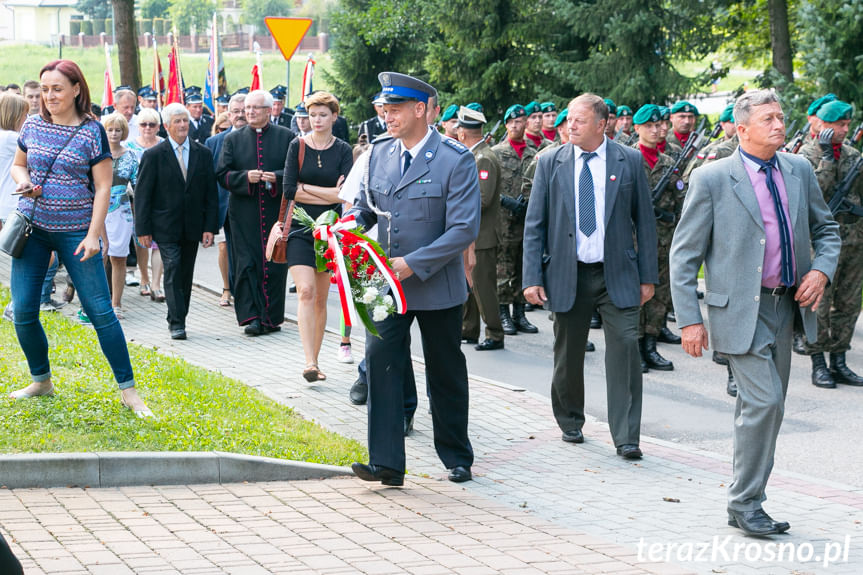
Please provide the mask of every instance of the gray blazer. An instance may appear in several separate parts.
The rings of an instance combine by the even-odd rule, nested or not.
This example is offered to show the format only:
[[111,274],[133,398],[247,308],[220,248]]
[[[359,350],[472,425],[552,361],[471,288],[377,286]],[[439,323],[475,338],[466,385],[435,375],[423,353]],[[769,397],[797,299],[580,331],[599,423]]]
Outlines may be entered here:
[[[575,218],[575,167],[574,146],[567,144],[539,156],[525,222],[523,268],[523,287],[543,286],[548,300],[546,307],[554,312],[568,312],[572,307],[576,296],[577,276],[577,256]],[[619,308],[640,306],[640,284],[658,284],[657,241],[654,213],[642,158],[639,152],[608,140],[607,145],[605,206],[604,275],[607,290],[613,304]]]
[[[445,309],[463,304],[467,298],[467,286],[464,275],[462,253],[478,236],[480,221],[480,193],[474,155],[464,145],[433,132],[422,151],[413,161],[402,178],[399,141],[388,138],[373,144],[368,173],[368,188],[363,184],[358,201],[351,211],[367,230],[377,223],[379,243],[390,257],[404,257],[414,274],[402,282],[408,310]],[[369,194],[378,210],[391,213],[391,246],[388,239],[386,218],[378,216],[369,204]]]
[[[764,255],[764,227],[759,205],[739,151],[735,151],[733,155],[693,170],[681,218],[673,239],[670,257],[671,289],[678,327],[703,323],[696,290],[698,272],[703,262],[706,285],[705,302],[708,312],[710,343],[715,351],[732,354],[742,354],[748,351],[753,340],[757,322]],[[794,239],[797,286],[805,274],[814,268],[822,272],[832,281],[840,249],[838,228],[825,203],[810,163],[803,157],[779,152],[778,163],[785,184]],[[807,341],[814,342],[817,337],[816,315],[809,307],[801,310]]]

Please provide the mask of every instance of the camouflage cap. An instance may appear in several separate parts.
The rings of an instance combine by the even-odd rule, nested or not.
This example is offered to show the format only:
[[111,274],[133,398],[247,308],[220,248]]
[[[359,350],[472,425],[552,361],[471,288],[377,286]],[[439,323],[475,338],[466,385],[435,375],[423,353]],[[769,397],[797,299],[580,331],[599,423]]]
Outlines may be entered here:
[[511,119],[527,116],[526,112],[525,107],[518,104],[516,104],[509,107],[506,111],[504,115],[504,123],[508,122]]
[[567,120],[568,114],[568,109],[563,109],[558,115],[556,119],[554,124],[554,128],[558,128],[560,124]]
[[813,101],[810,105],[807,110],[807,115],[809,116],[816,115],[819,109],[824,105],[830,102],[834,101],[838,99],[836,95],[832,93],[829,93]]
[[620,117],[629,116],[633,116],[633,114],[631,108],[625,105],[621,105],[617,107],[617,116]]
[[685,100],[683,101],[679,101],[672,106],[670,112],[671,114],[682,113],[691,113],[697,116],[700,115],[698,109],[692,104]]
[[848,103],[838,100],[834,100],[821,106],[816,115],[820,119],[825,122],[836,122],[842,120],[850,119],[853,113],[853,107]]
[[722,112],[719,117],[719,122],[734,122],[733,114],[734,104],[732,103],[727,106]]
[[443,113],[441,117],[441,122],[446,122],[450,120],[455,118],[459,110],[459,106],[455,104],[452,104],[446,108]]
[[638,109],[638,110],[633,116],[633,124],[640,125],[649,122],[658,122],[662,120],[662,113],[659,106],[652,104],[647,104]]

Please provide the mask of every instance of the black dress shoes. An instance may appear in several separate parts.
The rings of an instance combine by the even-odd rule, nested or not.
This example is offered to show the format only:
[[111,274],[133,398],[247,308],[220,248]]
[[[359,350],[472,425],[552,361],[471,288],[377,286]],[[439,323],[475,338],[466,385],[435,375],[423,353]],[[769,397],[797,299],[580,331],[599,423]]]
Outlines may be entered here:
[[463,338],[462,336],[461,343],[466,344],[477,344],[478,342],[478,338],[464,337]]
[[281,331],[281,327],[279,326],[272,326],[262,325],[261,328],[261,333],[264,334],[272,333]]
[[736,381],[730,367],[728,367],[728,378],[726,387],[726,391],[729,396],[733,397],[737,397],[738,391]]
[[483,342],[478,344],[474,346],[477,351],[484,351],[493,350],[504,349],[504,340],[493,340],[487,337]]
[[572,443],[584,443],[584,437],[582,431],[579,429],[575,429],[577,430],[564,431],[561,436],[562,441]]
[[472,479],[472,475],[470,467],[460,466],[456,466],[449,472],[448,479],[453,482],[458,483],[469,481]]
[[369,464],[367,465],[362,463],[354,462],[351,467],[354,473],[361,479],[365,481],[378,481],[384,485],[391,486],[402,486],[404,482],[404,473],[386,467]]
[[796,353],[800,355],[807,355],[806,348],[806,342],[805,337],[803,333],[798,331],[794,331],[793,335],[793,339],[792,350]]
[[657,338],[657,342],[672,344],[680,344],[682,340],[680,336],[675,335],[667,326],[663,326]]
[[787,522],[775,522],[763,509],[759,509],[752,511],[738,511],[728,508],[728,525],[742,530],[749,535],[761,536],[784,533],[790,529],[790,524]]
[[187,335],[185,329],[181,328],[176,329],[171,329],[170,332],[171,339],[176,340],[187,340]]
[[617,455],[627,459],[638,459],[642,458],[643,454],[641,450],[638,445],[629,444],[625,444],[620,446],[616,448]]
[[244,329],[244,333],[249,336],[257,336],[263,334],[263,329],[260,320],[256,319],[250,323],[246,325]]
[[414,417],[410,416],[411,417],[405,417],[404,422],[404,436],[406,437],[413,431]]
[[588,352],[595,352],[596,349],[595,344],[588,340],[585,347],[585,351]]
[[712,360],[715,363],[719,365],[727,366],[729,365],[728,360],[724,355],[718,352],[714,351],[713,353]]
[[357,405],[366,405],[368,394],[368,384],[361,379],[359,377],[353,384],[349,392],[349,398],[352,404]]
[[601,316],[598,311],[594,310],[591,318],[590,327],[592,329],[600,329],[602,326],[602,320]]

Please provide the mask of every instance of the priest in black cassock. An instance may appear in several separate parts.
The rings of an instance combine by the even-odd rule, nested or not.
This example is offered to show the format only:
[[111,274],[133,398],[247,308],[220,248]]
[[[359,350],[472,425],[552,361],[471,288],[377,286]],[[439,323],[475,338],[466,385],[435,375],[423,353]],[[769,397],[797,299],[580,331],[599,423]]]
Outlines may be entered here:
[[266,261],[265,252],[268,234],[279,215],[284,164],[288,146],[296,135],[289,129],[270,123],[270,113],[273,103],[273,97],[263,89],[250,92],[245,101],[245,112],[248,125],[230,133],[225,137],[217,169],[217,177],[220,184],[230,192],[228,212],[232,238],[233,287],[237,320],[247,335],[254,336],[278,331],[284,319],[285,294],[287,266]]

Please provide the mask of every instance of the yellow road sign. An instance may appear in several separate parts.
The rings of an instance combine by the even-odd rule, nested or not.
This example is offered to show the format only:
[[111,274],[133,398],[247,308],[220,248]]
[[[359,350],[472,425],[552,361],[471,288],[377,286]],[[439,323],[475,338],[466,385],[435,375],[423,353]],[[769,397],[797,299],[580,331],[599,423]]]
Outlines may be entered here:
[[308,18],[266,17],[265,22],[269,30],[279,47],[285,60],[289,61],[299,46],[303,38],[311,26],[312,20]]

